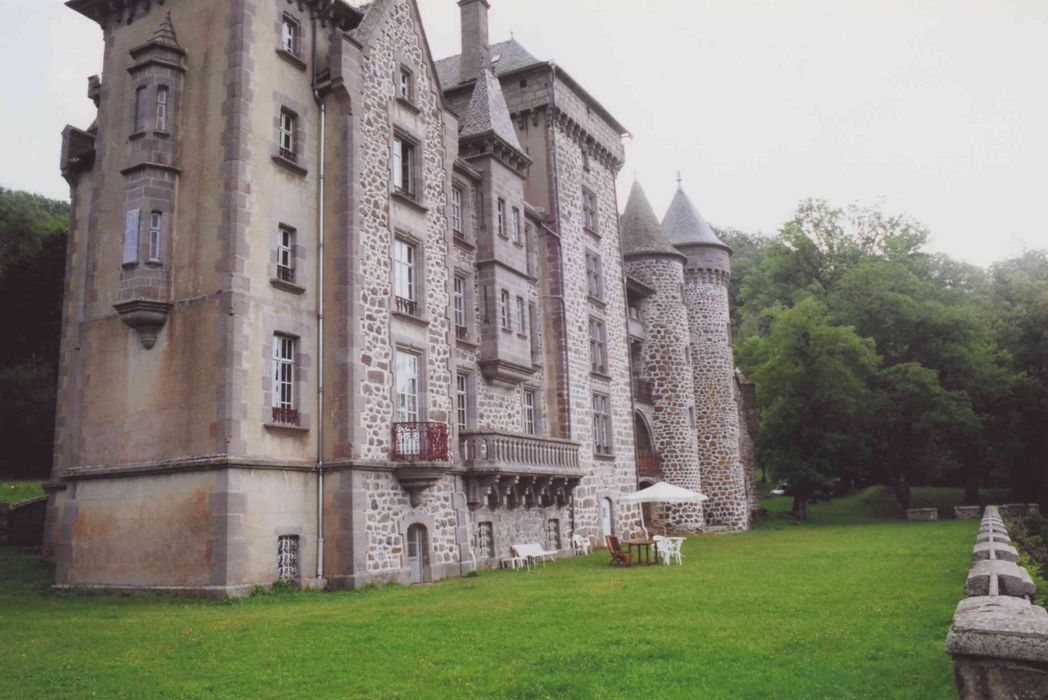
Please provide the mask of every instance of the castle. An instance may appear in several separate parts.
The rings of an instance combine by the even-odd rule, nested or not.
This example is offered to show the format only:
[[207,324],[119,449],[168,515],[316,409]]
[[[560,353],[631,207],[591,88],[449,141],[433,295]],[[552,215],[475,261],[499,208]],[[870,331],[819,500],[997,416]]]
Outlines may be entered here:
[[708,502],[663,512],[675,530],[746,529],[754,506],[752,390],[733,369],[727,291],[731,254],[680,190],[661,225],[636,184],[620,221],[616,192],[626,130],[558,64],[534,57],[516,41],[488,43],[488,0],[461,0],[462,55],[433,60],[415,0],[378,0],[357,8],[339,0],[70,0],[67,5],[101,25],[104,35],[103,74],[88,81],[98,118],[86,131],[70,126],[63,132],[61,169],[72,190],[72,219],[66,271],[55,451],[44,548],[60,586],[171,590],[233,596],[284,578],[305,586],[351,587],[388,580],[429,581],[497,564],[515,542],[568,551],[573,534],[601,543],[603,534],[637,532],[641,512],[618,498],[658,479],[707,493]]

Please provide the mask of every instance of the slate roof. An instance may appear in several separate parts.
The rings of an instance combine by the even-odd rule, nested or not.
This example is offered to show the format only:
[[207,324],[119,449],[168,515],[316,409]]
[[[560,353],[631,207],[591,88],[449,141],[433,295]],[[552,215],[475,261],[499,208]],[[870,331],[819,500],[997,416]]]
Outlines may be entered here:
[[661,231],[658,219],[639,182],[635,181],[631,189],[625,209],[620,219],[622,250],[624,257],[647,255],[670,255],[678,257],[684,257],[665,237]]
[[679,246],[696,244],[716,246],[731,252],[731,248],[720,240],[709,225],[697,210],[679,184],[678,189],[662,222],[661,229],[666,239],[675,246]]
[[[544,63],[531,54],[518,42],[514,39],[511,39],[491,45],[492,68],[497,76],[530,66]],[[473,80],[476,76],[467,76],[463,79],[460,66],[461,56],[455,55],[436,61],[436,67],[439,81],[443,90],[448,90]]]
[[490,69],[484,69],[475,84],[470,104],[463,119],[460,134],[461,139],[492,133],[517,150],[523,153],[498,79]]

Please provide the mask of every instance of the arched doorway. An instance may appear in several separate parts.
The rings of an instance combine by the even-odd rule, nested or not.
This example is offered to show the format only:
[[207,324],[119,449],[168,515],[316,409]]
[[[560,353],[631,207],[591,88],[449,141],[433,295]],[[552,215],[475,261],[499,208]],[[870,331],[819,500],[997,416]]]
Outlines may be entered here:
[[645,478],[651,479],[651,484],[661,479],[661,463],[654,447],[652,437],[646,420],[640,411],[635,411],[635,439],[637,472],[638,480]]
[[605,497],[600,500],[601,534],[602,538],[609,535],[613,535],[612,508],[612,503],[610,498]]
[[417,523],[409,527],[407,533],[407,560],[411,583],[422,583],[426,581],[426,573],[428,566],[428,534],[425,526]]

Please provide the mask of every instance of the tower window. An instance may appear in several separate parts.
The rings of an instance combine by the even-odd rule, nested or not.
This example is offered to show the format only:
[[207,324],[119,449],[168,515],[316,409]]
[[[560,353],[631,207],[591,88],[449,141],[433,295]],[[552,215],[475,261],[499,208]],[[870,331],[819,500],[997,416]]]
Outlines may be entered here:
[[161,232],[162,216],[161,212],[153,211],[150,215],[149,235],[148,242],[149,247],[148,254],[148,260],[151,262],[160,262]]
[[603,284],[601,260],[598,254],[587,251],[585,255],[586,261],[587,289],[588,296],[596,300],[603,300]]
[[291,425],[298,425],[299,419],[298,412],[295,408],[296,396],[295,366],[296,362],[297,338],[278,333],[273,335],[273,381],[272,394],[273,422]]
[[167,131],[167,118],[168,88],[165,86],[158,86],[156,96],[156,104],[155,127],[157,131]]
[[506,215],[506,202],[500,198],[497,201],[497,231],[499,235],[504,238],[506,237],[506,221],[505,223]]
[[513,242],[519,244],[522,242],[521,235],[521,229],[520,210],[515,207],[512,210],[511,226],[512,238]]
[[295,282],[294,252],[295,234],[295,230],[286,226],[279,226],[277,234],[277,278],[283,281],[290,282]]
[[603,374],[607,372],[606,334],[604,322],[596,318],[589,318],[589,335],[591,362],[591,371]]
[[523,428],[525,433],[532,435],[537,434],[537,411],[536,394],[534,390],[523,390]]
[[147,87],[143,86],[137,88],[135,94],[134,116],[133,123],[133,133],[139,133],[145,130],[145,125],[147,117]]
[[506,330],[512,330],[512,321],[510,305],[510,294],[508,290],[502,289],[500,295],[500,311],[502,328]]
[[598,229],[597,221],[597,203],[595,194],[590,190],[583,188],[582,192],[583,208],[583,218],[584,228],[588,231],[596,233]]
[[526,314],[527,314],[525,301],[523,297],[517,295],[516,300],[517,328],[518,333],[523,335],[527,333]]
[[459,187],[453,187],[451,197],[451,221],[453,233],[458,237],[462,237],[464,233],[463,220],[463,190]]
[[594,393],[592,397],[593,423],[593,431],[594,453],[600,455],[611,455],[611,439],[609,397],[603,394]]

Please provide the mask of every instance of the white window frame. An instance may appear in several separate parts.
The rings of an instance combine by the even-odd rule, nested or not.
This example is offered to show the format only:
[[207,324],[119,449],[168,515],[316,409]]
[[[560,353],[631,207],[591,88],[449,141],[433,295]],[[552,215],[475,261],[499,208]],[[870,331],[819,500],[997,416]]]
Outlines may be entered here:
[[294,159],[296,154],[295,145],[295,131],[297,120],[296,114],[286,109],[281,109],[280,113],[278,135],[278,146],[281,157],[282,156]]
[[596,195],[590,190],[583,187],[582,194],[583,204],[584,228],[588,231],[595,232],[597,229],[597,212]]
[[505,213],[506,205],[505,200],[498,198],[497,201],[497,231],[500,236],[506,237],[506,228],[505,224],[506,212]]
[[512,241],[518,244],[522,243],[521,236],[520,215],[520,211],[517,207],[513,207],[512,212],[511,225]]
[[157,86],[156,98],[155,130],[163,132],[167,130],[167,111],[169,92],[169,88],[165,85]]
[[457,426],[460,431],[468,430],[472,423],[472,419],[470,406],[471,402],[471,375],[467,373],[457,373],[456,378],[456,422]]
[[286,334],[274,333],[273,338],[273,366],[272,407],[282,409],[295,409],[297,394],[297,390],[295,373],[297,352],[297,339]]
[[398,78],[397,91],[400,98],[409,102],[413,102],[414,88],[414,77],[412,71],[405,66],[401,65],[398,70]]
[[587,292],[588,296],[596,300],[603,300],[603,296],[604,290],[603,285],[602,262],[599,254],[587,250],[585,254],[586,258]]
[[140,86],[136,88],[134,98],[134,111],[133,118],[132,133],[140,133],[145,131],[146,125],[146,114],[148,106],[148,86]]
[[511,296],[508,290],[502,289],[500,293],[500,308],[502,329],[512,331],[512,313],[510,308],[511,300],[510,302]]
[[517,332],[525,336],[527,332],[527,306],[524,297],[520,296],[516,296],[516,303]]
[[408,301],[417,303],[417,281],[418,247],[414,242],[397,236],[394,240],[394,295]]
[[399,193],[414,198],[415,194],[415,162],[414,164],[416,144],[398,133],[394,135],[392,151],[392,158],[391,165],[394,190]]
[[460,235],[464,233],[463,222],[463,203],[464,193],[462,188],[457,186],[453,186],[451,200],[451,220],[453,232]]
[[534,389],[524,389],[522,393],[522,410],[523,430],[525,434],[534,435],[538,433],[537,395]]
[[610,400],[606,394],[594,393],[592,397],[593,425],[593,441],[595,454],[610,455],[612,450],[610,419]]
[[160,262],[161,256],[161,237],[163,217],[162,212],[158,211],[151,211],[149,223],[148,244],[148,262]]
[[293,17],[285,13],[282,17],[281,28],[281,49],[294,56],[298,56],[299,52],[300,23]]
[[421,367],[422,359],[420,354],[403,349],[397,348],[395,354],[395,380],[394,387],[395,397],[396,423],[413,423],[421,421]]
[[467,279],[464,275],[455,274],[453,284],[453,306],[454,322],[457,327],[467,327],[466,300],[466,293]]
[[296,231],[291,227],[279,224],[277,232],[277,267],[289,270],[293,273],[295,269],[294,258],[294,250]]
[[590,317],[588,330],[590,349],[591,371],[603,374],[607,373],[606,329],[603,320],[595,317]]

